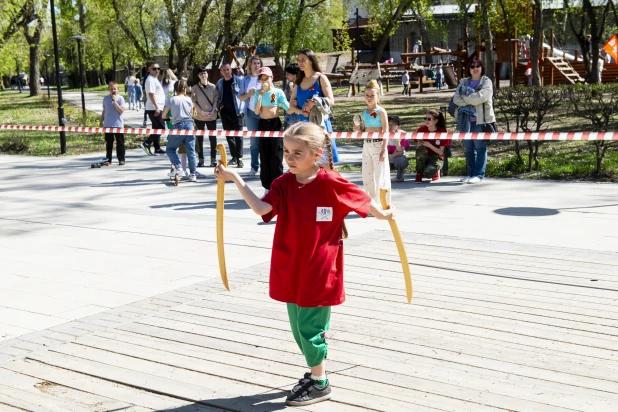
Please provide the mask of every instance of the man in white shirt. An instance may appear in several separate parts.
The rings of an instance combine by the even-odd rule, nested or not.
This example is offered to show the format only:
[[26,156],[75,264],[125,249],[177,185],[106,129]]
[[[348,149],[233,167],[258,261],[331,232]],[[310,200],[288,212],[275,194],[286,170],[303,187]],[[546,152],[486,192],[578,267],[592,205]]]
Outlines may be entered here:
[[[149,74],[144,86],[145,93],[147,97],[145,108],[146,113],[149,117],[151,121],[153,129],[166,129],[162,119],[162,113],[164,109],[165,99],[165,95],[161,84],[158,79],[160,68],[159,64],[153,62],[148,66]],[[148,155],[161,155],[166,153],[160,148],[160,134],[151,134],[146,141],[142,143],[141,147]],[[151,144],[154,144],[154,152],[151,151]]]

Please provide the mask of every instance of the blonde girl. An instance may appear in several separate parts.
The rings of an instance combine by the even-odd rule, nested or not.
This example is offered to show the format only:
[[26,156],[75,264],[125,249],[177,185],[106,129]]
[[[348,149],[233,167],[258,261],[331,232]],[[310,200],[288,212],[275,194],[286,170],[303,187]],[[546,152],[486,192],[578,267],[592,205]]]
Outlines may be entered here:
[[[364,188],[373,200],[379,203],[380,188],[385,188],[389,190],[387,200],[390,204],[390,193],[391,185],[389,165],[387,158],[387,152],[388,138],[381,139],[369,138],[364,140],[362,156],[362,175]],[[367,85],[364,92],[365,100],[367,104],[367,108],[361,114],[361,125],[353,125],[353,131],[376,132],[389,133],[388,116],[386,110],[378,104],[380,97],[380,88],[376,80],[371,80]]]
[[[365,218],[370,212],[378,219],[393,220],[393,210],[383,211],[368,195],[357,186],[342,178],[340,174],[332,169],[332,149],[329,136],[320,126],[302,121],[291,126],[284,134],[284,157],[290,171],[274,180],[268,193],[261,199],[256,196],[236,172],[219,165],[215,169],[215,177],[220,180],[232,180],[251,209],[266,222],[277,216],[272,249],[269,292],[271,298],[287,304],[287,310],[293,335],[310,369],[292,389],[285,403],[294,406],[303,406],[331,399],[331,389],[326,374],[327,334],[330,324],[331,307],[343,303],[345,299],[343,280],[343,248],[342,235],[344,219],[352,211]],[[329,159],[329,169],[321,167],[316,163],[325,149]]]

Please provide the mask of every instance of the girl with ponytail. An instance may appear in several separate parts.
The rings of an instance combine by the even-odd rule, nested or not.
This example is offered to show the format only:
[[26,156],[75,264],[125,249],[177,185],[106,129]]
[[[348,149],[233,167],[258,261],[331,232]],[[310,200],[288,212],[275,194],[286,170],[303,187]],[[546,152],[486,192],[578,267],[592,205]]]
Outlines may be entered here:
[[[332,306],[342,304],[345,300],[343,280],[343,247],[342,236],[345,217],[352,211],[365,218],[370,212],[378,219],[393,220],[393,213],[391,209],[384,211],[358,186],[342,178],[338,172],[332,170],[333,158],[329,135],[319,126],[311,123],[299,122],[287,129],[284,135],[284,158],[290,170],[272,182],[271,189],[261,199],[256,196],[236,172],[226,168],[221,163],[215,169],[215,177],[220,180],[232,180],[251,209],[267,223],[277,216],[272,252],[269,288],[270,297],[286,304],[293,335],[310,368],[293,388],[286,401],[290,406],[303,406],[331,399],[331,389],[326,373],[327,340]],[[329,167],[322,167],[317,163],[325,149],[328,153]]]

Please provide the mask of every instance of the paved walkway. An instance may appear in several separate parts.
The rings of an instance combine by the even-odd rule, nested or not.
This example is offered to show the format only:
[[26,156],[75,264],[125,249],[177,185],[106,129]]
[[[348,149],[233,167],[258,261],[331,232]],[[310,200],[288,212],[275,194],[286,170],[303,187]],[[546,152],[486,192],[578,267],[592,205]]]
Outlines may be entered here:
[[[174,187],[165,178],[168,160],[131,150],[124,167],[88,168],[101,154],[52,158],[0,156],[0,383],[0,410],[73,411],[208,411],[217,410],[272,411],[285,409],[284,395],[305,370],[288,328],[284,305],[268,299],[267,285],[273,224],[262,224],[229,184],[226,190],[226,253],[231,293],[222,287],[218,271],[215,226],[216,183],[212,177]],[[317,411],[395,410],[426,411],[613,411],[618,400],[618,185],[489,179],[481,185],[462,185],[453,177],[433,184],[393,183],[393,200],[406,246],[414,283],[414,301],[407,306],[399,259],[386,222],[349,216],[350,239],[346,241],[346,274],[347,302],[333,311],[329,372],[334,389],[334,401],[301,409]],[[259,179],[249,178],[249,185],[261,194]],[[345,174],[348,179],[360,184],[360,174]],[[352,148],[347,154],[351,162],[360,160]]]
[[[284,393],[304,371],[285,319],[284,306],[268,299],[266,289],[273,225],[263,225],[228,184],[226,202],[226,253],[232,292],[222,289],[217,268],[215,225],[215,181],[211,178],[173,188],[163,175],[168,161],[130,150],[126,167],[88,168],[95,155],[64,158],[0,157],[0,337],[0,404],[30,410],[211,410],[276,410],[284,408]],[[618,185],[489,180],[480,185],[464,185],[448,177],[437,184],[417,185],[411,182],[394,185],[393,199],[409,256],[415,287],[413,305],[407,306],[400,266],[387,224],[376,220],[350,217],[346,259],[348,302],[334,310],[330,369],[335,401],[306,410],[547,410],[610,411],[618,400],[618,279]],[[254,178],[248,184],[259,193],[259,181]],[[346,175],[359,184],[359,174]]]

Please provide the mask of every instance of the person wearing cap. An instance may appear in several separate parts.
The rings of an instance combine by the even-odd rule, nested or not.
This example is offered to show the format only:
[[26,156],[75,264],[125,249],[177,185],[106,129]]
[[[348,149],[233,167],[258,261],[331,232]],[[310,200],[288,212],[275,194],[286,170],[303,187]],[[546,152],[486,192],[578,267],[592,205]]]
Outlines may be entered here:
[[[263,67],[258,70],[259,88],[257,92],[254,96],[254,112],[256,116],[259,116],[258,131],[281,131],[282,125],[278,112],[279,106],[286,112],[290,110],[290,105],[284,93],[281,89],[275,88],[272,82],[273,78],[273,73],[269,67]],[[274,180],[283,174],[283,137],[259,137],[260,169],[260,177],[262,185],[266,191],[270,190],[271,185]]]
[[[405,149],[410,147],[409,141],[406,139],[399,139],[395,138],[388,140],[387,148],[390,167],[391,170],[396,170],[396,175],[395,182],[403,182],[405,171],[409,163],[408,159],[405,153]],[[400,132],[404,133],[406,132],[400,129],[402,122],[398,116],[391,115],[393,116],[388,116],[389,132],[393,133]]]

